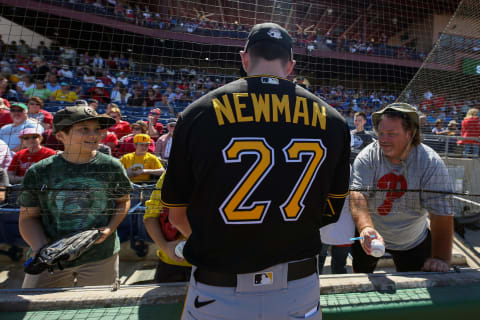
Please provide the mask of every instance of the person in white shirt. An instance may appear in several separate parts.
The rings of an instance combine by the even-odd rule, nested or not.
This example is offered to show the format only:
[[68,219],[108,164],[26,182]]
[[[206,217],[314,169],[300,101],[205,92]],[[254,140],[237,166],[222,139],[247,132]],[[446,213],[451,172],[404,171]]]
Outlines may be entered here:
[[0,139],[4,141],[8,146],[12,152],[16,152],[22,149],[22,144],[18,135],[23,129],[28,128],[37,128],[42,134],[44,130],[42,124],[35,120],[28,119],[28,108],[25,104],[21,103],[13,103],[10,108],[11,115],[13,123],[3,126],[0,130]]

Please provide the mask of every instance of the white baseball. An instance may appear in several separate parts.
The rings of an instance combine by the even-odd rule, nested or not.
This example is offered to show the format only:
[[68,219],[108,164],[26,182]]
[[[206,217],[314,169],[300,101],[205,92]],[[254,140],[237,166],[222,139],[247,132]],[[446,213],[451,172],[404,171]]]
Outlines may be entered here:
[[183,253],[183,249],[186,242],[184,239],[183,241],[179,242],[175,248],[175,252],[176,256],[182,259],[184,259]]
[[385,252],[385,247],[381,241],[377,239],[373,239],[371,242],[371,255],[378,258],[383,256]]

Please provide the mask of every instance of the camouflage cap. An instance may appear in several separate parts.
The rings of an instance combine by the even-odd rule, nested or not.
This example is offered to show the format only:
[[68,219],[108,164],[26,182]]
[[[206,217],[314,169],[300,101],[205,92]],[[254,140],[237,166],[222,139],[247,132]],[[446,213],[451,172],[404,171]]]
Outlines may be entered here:
[[96,111],[92,108],[87,106],[73,106],[71,107],[67,107],[56,112],[53,119],[53,132],[56,133],[60,131],[64,128],[72,126],[73,124],[93,119],[98,119],[100,125],[102,129],[106,129],[115,124],[116,122],[115,120],[107,115],[98,115]]

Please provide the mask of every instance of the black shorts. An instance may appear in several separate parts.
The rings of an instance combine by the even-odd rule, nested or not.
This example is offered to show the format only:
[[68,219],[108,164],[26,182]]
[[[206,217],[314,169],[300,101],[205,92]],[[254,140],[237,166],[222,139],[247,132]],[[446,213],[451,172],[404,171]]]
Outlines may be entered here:
[[[385,251],[391,254],[397,271],[399,272],[420,271],[424,263],[431,255],[431,235],[429,229],[427,235],[424,241],[412,249],[406,250],[390,250],[388,249]],[[360,241],[356,241],[352,247],[352,254],[353,260],[352,264],[354,272],[359,273],[372,273],[375,269],[379,259],[366,254],[361,246]]]

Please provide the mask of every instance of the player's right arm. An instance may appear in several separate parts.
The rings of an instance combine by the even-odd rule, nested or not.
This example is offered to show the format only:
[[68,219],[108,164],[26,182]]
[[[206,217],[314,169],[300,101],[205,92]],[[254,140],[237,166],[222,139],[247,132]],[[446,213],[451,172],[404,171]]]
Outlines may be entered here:
[[19,230],[22,237],[25,241],[32,249],[33,253],[37,253],[44,245],[48,243],[47,235],[46,237],[41,220],[41,207],[26,207],[20,206],[19,226]]
[[181,262],[184,260],[180,258],[175,254],[175,248],[180,241],[183,241],[183,239],[180,239],[172,241],[167,241],[163,235],[159,219],[155,217],[144,218],[144,224],[147,231],[150,236],[156,245],[172,259],[177,262]]

